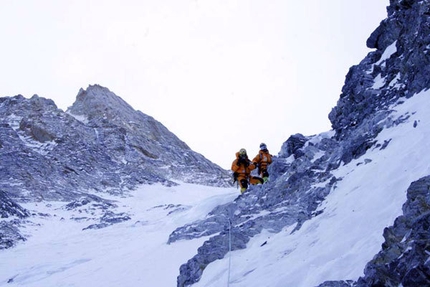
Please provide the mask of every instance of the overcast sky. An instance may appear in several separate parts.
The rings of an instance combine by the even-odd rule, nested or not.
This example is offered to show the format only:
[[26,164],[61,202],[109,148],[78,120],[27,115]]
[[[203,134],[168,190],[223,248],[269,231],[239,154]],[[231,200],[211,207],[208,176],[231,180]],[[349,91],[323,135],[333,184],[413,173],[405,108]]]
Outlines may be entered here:
[[385,17],[389,0],[269,0],[86,0],[68,1],[48,0],[2,0],[0,12],[0,97],[20,94],[29,98],[34,94],[54,100],[58,107],[65,110],[72,105],[80,88],[86,88],[91,84],[99,84],[108,88],[135,108],[159,121],[193,149],[228,170],[237,150],[247,148],[250,158],[257,154],[260,142],[265,142],[272,154],[277,154],[283,142],[293,133],[311,135],[331,130],[328,114],[339,98],[348,69],[362,60],[370,50],[365,44],[368,37]]

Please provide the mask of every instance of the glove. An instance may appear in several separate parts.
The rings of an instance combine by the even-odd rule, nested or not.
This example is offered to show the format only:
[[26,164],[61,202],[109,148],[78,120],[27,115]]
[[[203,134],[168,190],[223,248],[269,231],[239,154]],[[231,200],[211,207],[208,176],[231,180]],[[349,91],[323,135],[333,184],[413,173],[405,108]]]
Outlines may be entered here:
[[234,180],[236,181],[239,174],[236,172],[234,172],[233,175]]

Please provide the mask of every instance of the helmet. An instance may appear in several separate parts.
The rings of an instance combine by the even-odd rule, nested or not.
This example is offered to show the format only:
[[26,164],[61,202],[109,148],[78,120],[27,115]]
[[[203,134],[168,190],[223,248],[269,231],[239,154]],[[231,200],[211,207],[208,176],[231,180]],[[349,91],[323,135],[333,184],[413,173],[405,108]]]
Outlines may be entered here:
[[263,150],[267,149],[267,147],[265,143],[261,143],[260,145],[260,149]]
[[242,147],[239,151],[239,155],[246,155],[247,154],[245,149],[243,148]]

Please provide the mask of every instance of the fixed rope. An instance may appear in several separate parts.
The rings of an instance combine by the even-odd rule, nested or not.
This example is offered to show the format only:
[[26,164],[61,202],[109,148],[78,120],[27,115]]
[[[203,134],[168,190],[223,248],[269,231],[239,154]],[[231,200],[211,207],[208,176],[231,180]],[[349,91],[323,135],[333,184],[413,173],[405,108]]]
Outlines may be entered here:
[[230,281],[231,262],[231,255],[232,257],[231,252],[231,221],[232,220],[228,219],[229,225],[229,233],[228,237],[229,253],[229,257],[228,274],[228,278],[227,287],[229,287]]

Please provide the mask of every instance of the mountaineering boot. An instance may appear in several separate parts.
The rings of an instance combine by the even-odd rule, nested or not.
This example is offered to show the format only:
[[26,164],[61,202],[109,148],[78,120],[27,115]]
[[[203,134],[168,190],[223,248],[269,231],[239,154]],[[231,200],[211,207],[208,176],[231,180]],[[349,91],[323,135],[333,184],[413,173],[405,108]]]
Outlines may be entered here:
[[243,194],[246,190],[248,188],[242,187],[240,190],[241,194]]
[[263,177],[264,184],[265,183],[268,181],[268,177]]

